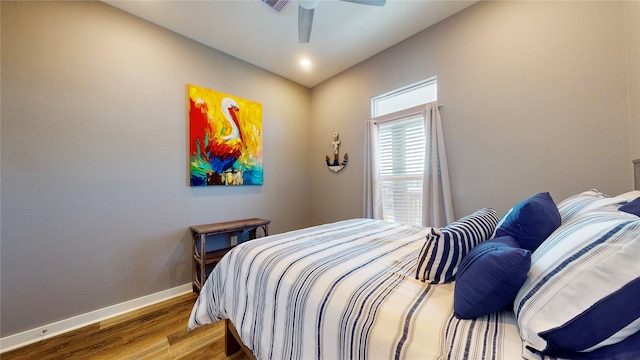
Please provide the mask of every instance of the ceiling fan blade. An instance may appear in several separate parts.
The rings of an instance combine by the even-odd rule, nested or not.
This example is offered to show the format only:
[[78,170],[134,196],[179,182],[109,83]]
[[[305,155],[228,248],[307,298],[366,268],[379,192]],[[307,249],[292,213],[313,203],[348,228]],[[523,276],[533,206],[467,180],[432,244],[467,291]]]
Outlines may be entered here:
[[314,9],[306,9],[299,5],[298,16],[298,27],[299,43],[307,43],[309,42],[312,26],[313,21]]
[[268,6],[280,13],[287,4],[289,0],[262,0],[262,2],[266,3]]
[[385,5],[386,1],[387,0],[341,0],[343,1],[360,4],[364,5],[383,6]]

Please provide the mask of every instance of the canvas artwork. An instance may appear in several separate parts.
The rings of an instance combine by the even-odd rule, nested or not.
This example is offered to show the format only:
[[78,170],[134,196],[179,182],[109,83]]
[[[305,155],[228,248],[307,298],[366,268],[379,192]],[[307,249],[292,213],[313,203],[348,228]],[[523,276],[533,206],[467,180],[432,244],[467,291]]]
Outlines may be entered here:
[[188,85],[189,101],[190,141],[190,186],[227,185],[259,185],[263,183],[262,144],[262,107],[260,103],[193,85]]

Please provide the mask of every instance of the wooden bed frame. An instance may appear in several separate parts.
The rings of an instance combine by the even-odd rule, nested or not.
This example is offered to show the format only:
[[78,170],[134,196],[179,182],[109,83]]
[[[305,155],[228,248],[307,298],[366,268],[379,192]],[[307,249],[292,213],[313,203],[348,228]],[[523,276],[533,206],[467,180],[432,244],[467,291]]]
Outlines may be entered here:
[[242,341],[234,325],[230,320],[226,319],[225,322],[225,355],[230,356],[240,350],[242,350],[248,359],[255,360],[257,359],[252,352]]

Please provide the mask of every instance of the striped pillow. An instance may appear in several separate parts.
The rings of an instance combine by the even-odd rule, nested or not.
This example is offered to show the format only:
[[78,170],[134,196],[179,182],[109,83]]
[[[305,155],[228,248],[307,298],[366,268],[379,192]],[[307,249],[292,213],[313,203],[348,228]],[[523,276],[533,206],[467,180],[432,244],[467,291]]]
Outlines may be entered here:
[[462,259],[473,247],[486,240],[492,235],[499,220],[496,211],[490,208],[483,208],[440,229],[432,228],[420,252],[416,274],[416,278],[424,282],[437,283],[444,283],[453,279]]
[[557,356],[569,353],[587,352],[617,343],[640,330],[640,219],[621,212],[611,212],[601,207],[575,216],[559,228],[533,253],[531,269],[514,302],[514,308],[521,336],[527,348],[546,355]]
[[577,216],[593,210],[607,210],[616,212],[618,207],[628,200],[616,197],[610,197],[595,189],[592,189],[572,196],[562,201],[558,204],[558,209],[561,217],[562,223],[566,222]]

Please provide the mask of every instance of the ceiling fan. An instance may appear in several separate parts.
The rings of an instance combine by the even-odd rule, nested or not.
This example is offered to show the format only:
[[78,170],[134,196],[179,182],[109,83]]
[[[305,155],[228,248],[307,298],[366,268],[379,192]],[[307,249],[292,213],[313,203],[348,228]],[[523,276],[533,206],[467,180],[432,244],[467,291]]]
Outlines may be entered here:
[[[298,0],[299,5],[298,8],[298,33],[299,43],[308,43],[310,38],[315,7],[316,8],[321,0]],[[290,0],[261,0],[265,3],[280,13]],[[340,0],[343,1],[365,5],[384,6],[387,0]]]

